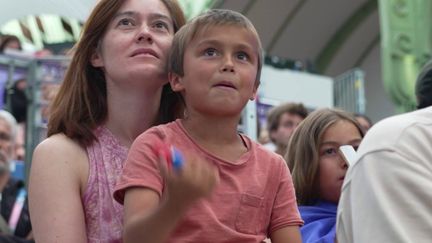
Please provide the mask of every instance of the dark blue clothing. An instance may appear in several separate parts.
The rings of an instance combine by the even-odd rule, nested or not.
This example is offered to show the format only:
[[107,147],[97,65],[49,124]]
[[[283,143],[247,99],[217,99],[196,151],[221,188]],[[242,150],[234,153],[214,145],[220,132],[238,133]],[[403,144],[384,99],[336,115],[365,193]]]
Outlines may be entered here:
[[304,225],[300,229],[302,237],[303,243],[334,243],[336,234],[336,224],[337,204],[332,203],[323,201],[319,201],[318,203],[312,206],[300,206],[299,209],[301,216],[304,221]]
[[[21,188],[24,188],[24,183],[21,181],[15,180],[11,178],[3,190],[2,195],[2,199],[0,205],[0,212],[5,221],[8,222],[12,212],[18,194]],[[26,199],[16,227],[14,235],[20,237],[24,238],[30,233],[32,229],[30,219],[27,199]],[[0,243],[3,242],[0,236]],[[0,234],[1,236],[1,231]]]

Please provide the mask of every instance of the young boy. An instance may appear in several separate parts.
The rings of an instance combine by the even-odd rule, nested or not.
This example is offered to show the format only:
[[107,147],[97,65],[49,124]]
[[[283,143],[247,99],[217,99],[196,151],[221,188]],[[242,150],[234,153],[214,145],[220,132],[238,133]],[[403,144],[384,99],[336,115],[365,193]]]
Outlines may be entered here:
[[[175,35],[168,65],[169,79],[172,89],[182,95],[186,107],[185,118],[168,124],[155,127],[140,135],[131,147],[122,176],[118,184],[114,195],[117,200],[125,205],[125,217],[124,242],[262,242],[268,235],[273,243],[284,242],[301,242],[299,227],[302,223],[297,208],[295,195],[290,174],[282,157],[275,155],[245,136],[236,132],[242,110],[249,99],[254,100],[257,90],[262,62],[261,45],[257,32],[248,19],[239,13],[228,10],[211,10],[199,16],[187,24]],[[156,152],[161,143],[173,145],[184,154],[184,163],[181,169],[170,168],[165,160]]]

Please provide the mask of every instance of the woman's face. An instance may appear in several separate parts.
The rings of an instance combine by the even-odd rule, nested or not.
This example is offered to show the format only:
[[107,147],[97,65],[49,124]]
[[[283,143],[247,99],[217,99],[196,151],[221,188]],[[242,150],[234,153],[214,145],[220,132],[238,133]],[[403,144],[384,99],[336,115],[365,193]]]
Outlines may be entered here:
[[127,0],[112,19],[102,40],[97,51],[93,56],[92,61],[93,66],[103,68],[109,86],[111,82],[117,85],[134,82],[139,85],[158,85],[154,87],[161,87],[167,80],[167,76],[165,72],[165,65],[167,61],[167,55],[172,43],[174,31],[173,22],[170,13],[164,4],[159,0]]
[[350,145],[357,149],[362,139],[362,137],[356,126],[348,120],[339,120],[328,128],[323,135],[321,143],[319,145],[319,187],[320,199],[335,203],[338,203],[340,197],[342,184],[348,167],[338,150],[341,145]]

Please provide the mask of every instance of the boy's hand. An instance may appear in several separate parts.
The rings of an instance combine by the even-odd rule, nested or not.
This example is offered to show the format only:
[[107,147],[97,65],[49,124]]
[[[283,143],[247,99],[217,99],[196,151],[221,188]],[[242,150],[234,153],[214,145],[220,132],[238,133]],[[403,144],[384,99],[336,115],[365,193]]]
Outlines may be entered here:
[[202,160],[198,160],[195,156],[185,155],[182,167],[178,170],[174,170],[170,168],[167,168],[167,164],[166,160],[163,156],[159,156],[161,161],[160,166],[161,173],[166,182],[167,188],[167,201],[177,207],[184,208],[188,207],[191,203],[200,198],[210,195],[219,180],[218,174],[216,169],[206,161]]

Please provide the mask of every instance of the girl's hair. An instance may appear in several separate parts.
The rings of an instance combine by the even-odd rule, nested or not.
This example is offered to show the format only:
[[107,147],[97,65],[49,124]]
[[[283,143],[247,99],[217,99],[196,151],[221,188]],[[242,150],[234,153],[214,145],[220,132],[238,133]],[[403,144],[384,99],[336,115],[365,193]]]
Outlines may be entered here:
[[319,147],[325,132],[328,128],[337,122],[343,120],[350,122],[357,128],[362,138],[364,135],[360,125],[350,113],[341,110],[324,108],[314,111],[305,118],[296,129],[290,140],[285,157],[291,172],[296,193],[297,201],[299,205],[314,205],[320,197],[319,194],[319,182],[318,178],[319,174]]
[[[75,140],[84,146],[92,143],[96,138],[92,132],[95,127],[103,123],[107,117],[107,97],[106,82],[103,71],[99,68],[93,67],[90,62],[91,58],[103,37],[112,19],[125,1],[113,0],[100,0],[91,13],[83,28],[82,35],[79,41],[74,47],[74,54],[59,91],[51,107],[51,112],[48,125],[48,136],[58,133],[63,133],[70,138]],[[169,87],[164,87],[163,90],[162,98],[167,97],[167,101],[161,102],[160,115],[155,123],[162,121],[169,121],[174,119],[174,115],[173,108],[177,102],[176,98],[170,98]],[[181,8],[176,0],[161,0],[167,8],[171,15],[173,22],[175,32],[186,22]]]

